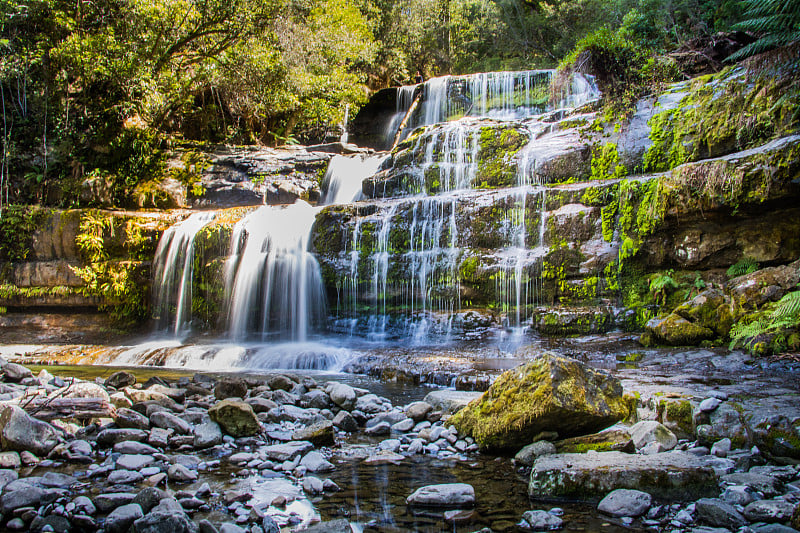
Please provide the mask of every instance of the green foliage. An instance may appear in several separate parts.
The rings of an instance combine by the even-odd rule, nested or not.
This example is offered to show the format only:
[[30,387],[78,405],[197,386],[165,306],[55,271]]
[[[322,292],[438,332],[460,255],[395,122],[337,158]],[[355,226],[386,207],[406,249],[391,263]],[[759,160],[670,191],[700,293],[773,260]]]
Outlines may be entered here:
[[595,146],[592,153],[591,168],[591,174],[590,179],[594,180],[615,179],[622,179],[627,173],[626,168],[620,164],[620,159],[616,144],[608,142],[600,146]]
[[663,306],[666,305],[667,299],[673,290],[678,289],[678,285],[672,276],[674,275],[674,270],[669,270],[652,278],[649,285],[650,292],[656,302]]
[[[105,239],[115,231],[114,219],[111,215],[97,211],[87,211],[81,218],[76,244],[86,263],[83,267],[70,267],[84,282],[83,295],[100,297],[102,301],[101,309],[108,310],[113,321],[121,328],[131,328],[139,324],[148,317],[146,286],[138,269],[139,263],[131,261],[110,261]],[[145,240],[139,231],[132,230],[129,224],[127,233],[125,246],[130,250],[138,249]]]
[[772,307],[771,311],[752,315],[734,324],[730,333],[731,340],[730,349],[740,346],[746,348],[753,353],[764,354],[770,351],[780,351],[787,347],[787,341],[791,336],[791,332],[800,326],[800,290],[796,290],[786,294]]
[[759,268],[758,262],[753,257],[744,257],[736,263],[732,265],[727,269],[726,274],[729,278],[732,278],[756,272]]
[[35,231],[47,215],[48,211],[40,208],[15,205],[6,205],[0,211],[0,261],[17,262],[26,260],[32,248],[32,239]]
[[[736,52],[729,57],[727,61],[735,61],[800,41],[800,0],[743,0],[742,5],[745,11],[745,19],[734,26],[735,29],[752,32],[760,35],[759,39]],[[795,57],[794,65],[800,64]]]

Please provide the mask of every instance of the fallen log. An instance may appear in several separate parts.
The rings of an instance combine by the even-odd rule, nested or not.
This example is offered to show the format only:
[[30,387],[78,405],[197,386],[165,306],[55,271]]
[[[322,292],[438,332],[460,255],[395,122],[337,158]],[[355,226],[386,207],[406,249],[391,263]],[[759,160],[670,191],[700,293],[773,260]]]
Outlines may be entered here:
[[116,413],[116,408],[107,401],[100,398],[44,398],[34,400],[23,407],[31,416],[47,421],[57,419],[74,419],[85,420],[93,418],[114,417]]

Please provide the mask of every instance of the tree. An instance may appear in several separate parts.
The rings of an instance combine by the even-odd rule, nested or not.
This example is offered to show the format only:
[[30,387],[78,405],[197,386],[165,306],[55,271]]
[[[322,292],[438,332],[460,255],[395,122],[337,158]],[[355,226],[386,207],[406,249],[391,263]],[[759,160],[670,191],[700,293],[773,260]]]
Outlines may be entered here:
[[[758,40],[744,47],[730,56],[728,61],[735,61],[800,41],[800,0],[744,0],[745,12],[746,19],[733,27],[737,29],[754,32],[760,36]],[[798,59],[793,64],[798,65]]]

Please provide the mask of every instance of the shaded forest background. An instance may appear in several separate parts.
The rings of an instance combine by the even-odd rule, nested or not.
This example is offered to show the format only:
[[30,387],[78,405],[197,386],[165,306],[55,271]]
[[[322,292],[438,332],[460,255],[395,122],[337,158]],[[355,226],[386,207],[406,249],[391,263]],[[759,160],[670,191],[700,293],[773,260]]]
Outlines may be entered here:
[[[118,205],[138,183],[164,171],[165,154],[175,146],[221,143],[270,145],[319,142],[338,134],[347,109],[353,114],[377,88],[410,83],[418,69],[426,77],[494,70],[541,68],[575,64],[588,48],[619,92],[638,93],[652,81],[680,78],[682,69],[662,55],[732,28],[763,0],[570,0],[24,0],[0,0],[0,106],[2,110],[3,157],[0,163],[0,208],[10,202],[78,206],[80,184],[96,176],[113,182]],[[786,4],[799,13],[798,0],[771,3]]]

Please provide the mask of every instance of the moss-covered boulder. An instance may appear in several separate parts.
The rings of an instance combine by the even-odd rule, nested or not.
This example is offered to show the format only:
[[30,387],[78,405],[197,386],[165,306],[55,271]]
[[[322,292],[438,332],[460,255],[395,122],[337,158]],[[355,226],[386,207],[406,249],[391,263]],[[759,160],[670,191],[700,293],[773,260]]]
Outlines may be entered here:
[[462,432],[471,435],[482,449],[505,450],[518,449],[532,441],[535,436],[544,431],[553,431],[563,438],[596,432],[628,416],[628,405],[623,396],[621,383],[609,374],[590,368],[577,360],[545,352],[532,361],[502,374],[485,393],[451,418],[451,422]]
[[721,337],[727,336],[733,322],[733,318],[728,300],[719,289],[709,289],[702,292],[691,300],[677,307],[674,312],[687,320],[716,332]]
[[737,277],[730,281],[726,288],[734,301],[740,306],[747,309],[757,308],[770,301],[777,301],[787,292],[794,289],[800,282],[800,259],[790,264],[776,267],[765,268],[752,273]]
[[677,314],[673,313],[664,318],[655,318],[649,321],[646,325],[646,332],[648,333],[659,342],[670,345],[677,346],[688,346],[697,345],[704,340],[714,339],[715,334],[712,330],[699,324],[691,322]]
[[209,409],[208,413],[211,420],[219,424],[225,433],[237,438],[255,435],[261,431],[261,426],[251,406],[244,402],[230,399],[226,399],[217,403]]
[[554,442],[557,453],[585,453],[589,451],[603,452],[612,451],[618,451],[627,453],[631,453],[635,452],[635,447],[632,442],[630,433],[623,429],[611,429],[597,433],[565,439]]

